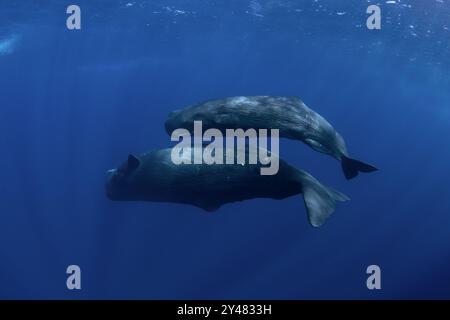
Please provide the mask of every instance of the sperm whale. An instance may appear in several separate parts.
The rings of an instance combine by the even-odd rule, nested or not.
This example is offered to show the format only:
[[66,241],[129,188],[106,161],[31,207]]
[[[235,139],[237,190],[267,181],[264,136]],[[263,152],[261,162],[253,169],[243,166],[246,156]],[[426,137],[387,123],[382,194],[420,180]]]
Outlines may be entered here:
[[344,139],[325,118],[308,107],[297,97],[246,96],[239,96],[216,100],[211,100],[171,112],[165,123],[165,129],[170,135],[175,129],[182,128],[193,130],[193,121],[201,121],[204,129],[213,128],[225,131],[227,129],[279,129],[280,137],[303,141],[313,149],[317,151],[331,156],[340,161],[343,172],[347,179],[351,179],[357,176],[359,172],[372,172],[378,170],[374,166],[355,159],[350,158]]
[[[235,164],[174,164],[171,159],[172,148],[147,152],[139,156],[129,155],[127,160],[117,168],[108,171],[106,179],[106,193],[108,198],[115,201],[134,201],[167,202],[193,205],[207,211],[215,211],[224,204],[256,198],[263,198],[282,199],[302,193],[310,224],[315,227],[322,226],[335,209],[336,202],[349,200],[348,196],[323,185],[309,173],[297,169],[279,158],[280,167],[277,175],[260,175],[261,164],[239,164],[236,160]],[[197,152],[191,150],[185,154],[189,157],[195,157]],[[247,158],[253,151],[247,150]]]

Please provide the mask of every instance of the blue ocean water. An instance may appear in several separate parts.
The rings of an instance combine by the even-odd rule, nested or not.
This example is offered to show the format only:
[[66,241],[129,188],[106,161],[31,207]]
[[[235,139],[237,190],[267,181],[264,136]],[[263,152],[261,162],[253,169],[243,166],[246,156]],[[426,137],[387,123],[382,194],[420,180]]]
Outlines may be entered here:
[[[189,299],[351,299],[450,298],[450,152],[447,141],[450,134],[450,1],[272,0],[167,0],[47,1],[2,1],[0,5],[0,209],[0,298],[43,298],[86,299],[90,298]],[[338,205],[336,212],[322,228],[314,229],[308,223],[301,195],[280,201],[259,199],[226,205],[213,214],[189,206],[152,203],[114,203],[105,198],[105,171],[124,161],[129,153],[139,153],[171,145],[163,125],[169,111],[204,100],[240,95],[267,95],[296,96],[328,119],[345,138],[352,156],[380,167],[380,172],[364,174],[349,182],[343,177],[339,163],[297,141],[281,140],[280,154],[292,164],[313,174],[322,182],[349,195],[353,200]],[[82,290],[66,289],[66,268],[73,263],[82,269]],[[382,290],[366,289],[366,267],[373,264],[381,266]],[[82,14],[82,30],[66,29],[67,5],[79,4]],[[382,30],[366,29],[367,7],[371,4],[379,4],[382,14]]]

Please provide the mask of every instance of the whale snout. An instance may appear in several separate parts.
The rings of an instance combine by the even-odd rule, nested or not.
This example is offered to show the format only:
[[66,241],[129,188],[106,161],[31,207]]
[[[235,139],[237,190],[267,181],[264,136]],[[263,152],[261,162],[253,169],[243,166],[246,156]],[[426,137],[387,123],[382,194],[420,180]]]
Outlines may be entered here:
[[172,135],[170,134],[174,131],[174,127],[172,123],[171,119],[167,119],[164,125],[164,126],[167,134]]
[[114,184],[114,178],[116,175],[117,170],[115,169],[111,169],[106,172],[106,177],[105,186],[106,196],[111,200],[117,200],[117,192],[114,190],[117,188]]
[[171,111],[168,115],[169,118],[171,118],[175,116],[180,113],[180,110],[175,110]]
[[179,121],[178,120],[178,116],[180,112],[179,110],[175,110],[175,111],[170,112],[166,121],[164,125],[165,125],[165,129],[168,134],[171,135],[171,133],[175,130],[180,127]]

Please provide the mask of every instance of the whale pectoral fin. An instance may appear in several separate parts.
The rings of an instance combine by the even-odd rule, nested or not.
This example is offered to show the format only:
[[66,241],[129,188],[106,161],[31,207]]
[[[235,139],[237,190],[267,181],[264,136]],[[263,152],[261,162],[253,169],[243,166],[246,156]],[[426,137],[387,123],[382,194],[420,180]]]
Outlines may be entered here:
[[326,153],[327,153],[327,149],[320,143],[315,140],[308,138],[304,140],[311,148],[319,152]]
[[305,142],[310,145],[318,148],[323,146],[318,142],[312,139],[308,138],[304,140],[306,141]]
[[357,176],[359,172],[365,172],[365,173],[377,171],[378,169],[375,167],[371,165],[365,163],[358,160],[352,159],[345,156],[342,156],[341,164],[345,177],[349,180]]

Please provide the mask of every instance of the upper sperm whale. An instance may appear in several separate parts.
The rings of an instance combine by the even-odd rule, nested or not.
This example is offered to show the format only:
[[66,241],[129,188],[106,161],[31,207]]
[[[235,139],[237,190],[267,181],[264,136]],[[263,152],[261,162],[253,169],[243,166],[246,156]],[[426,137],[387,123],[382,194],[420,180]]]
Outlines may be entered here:
[[203,129],[214,128],[224,131],[228,129],[279,129],[281,137],[302,141],[318,152],[328,154],[341,162],[342,169],[346,178],[351,179],[357,176],[359,172],[372,172],[378,170],[375,167],[355,159],[350,158],[344,139],[325,118],[308,107],[297,97],[246,96],[239,96],[216,100],[211,100],[182,109],[171,112],[165,124],[166,131],[170,134],[176,129],[183,128],[192,132],[194,121],[202,121]]

